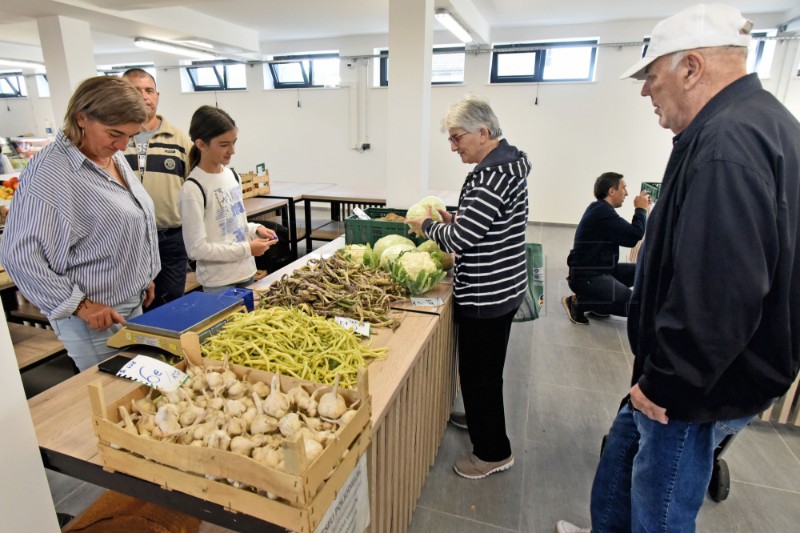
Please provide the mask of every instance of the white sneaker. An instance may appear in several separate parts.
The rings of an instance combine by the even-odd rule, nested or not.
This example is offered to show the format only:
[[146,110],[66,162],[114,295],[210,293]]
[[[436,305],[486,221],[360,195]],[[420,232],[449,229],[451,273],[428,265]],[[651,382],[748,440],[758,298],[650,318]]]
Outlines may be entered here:
[[556,525],[556,529],[557,533],[591,533],[590,529],[581,528],[569,522],[563,520],[559,520]]

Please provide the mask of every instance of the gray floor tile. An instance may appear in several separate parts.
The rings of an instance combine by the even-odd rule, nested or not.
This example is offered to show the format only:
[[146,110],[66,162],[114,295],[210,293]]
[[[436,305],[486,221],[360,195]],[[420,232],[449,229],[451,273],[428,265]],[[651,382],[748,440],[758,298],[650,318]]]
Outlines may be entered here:
[[499,533],[517,532],[517,529],[507,529],[493,526],[489,524],[433,510],[419,505],[415,511],[410,525],[408,529],[409,533]]
[[83,483],[61,500],[56,506],[57,512],[65,513],[76,517],[80,514],[100,497],[107,489],[88,483]]
[[617,394],[578,389],[570,387],[535,382],[530,385],[529,394],[528,429],[527,436],[529,440],[557,445],[568,444],[590,453],[598,453],[603,435],[607,433],[622,396]]
[[549,314],[536,322],[535,344],[548,343],[569,346],[577,346],[622,352],[622,344],[616,327],[607,320],[591,320],[589,325],[577,325],[570,322],[561,306],[560,300],[557,304],[562,313],[553,314],[553,308],[555,304],[551,301]]
[[553,532],[557,521],[563,519],[578,525],[588,525],[591,486],[599,456],[598,452],[589,453],[569,443],[563,443],[559,445],[528,440],[526,452],[523,510],[520,532]]
[[797,457],[787,445],[770,423],[754,421],[732,441],[729,450],[724,457],[729,467],[732,480],[794,491],[800,494],[800,464]]
[[785,532],[798,531],[800,520],[800,494],[745,483],[733,482],[728,499],[720,503],[716,503],[707,498],[699,514],[697,522],[697,531],[703,533],[730,533]]
[[780,437],[787,446],[792,452],[795,458],[800,462],[800,427],[796,426],[777,424],[773,424]]
[[468,480],[460,477],[451,470],[454,461],[472,451],[467,433],[448,426],[435,463],[432,467],[420,498],[418,505],[434,511],[460,516],[469,520],[516,531],[518,527],[523,499],[522,484],[525,466],[524,440],[512,438],[512,448],[515,452],[515,465],[509,470],[493,475],[481,480]]
[[552,384],[610,393],[622,398],[629,390],[631,371],[627,358],[622,352],[540,342],[536,343],[529,378],[534,382]]

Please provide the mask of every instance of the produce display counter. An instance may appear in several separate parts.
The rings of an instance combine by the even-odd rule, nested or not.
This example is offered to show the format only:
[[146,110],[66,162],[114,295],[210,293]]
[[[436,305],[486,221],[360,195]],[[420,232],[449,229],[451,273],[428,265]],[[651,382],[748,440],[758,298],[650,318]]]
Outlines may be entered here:
[[[401,322],[397,329],[375,328],[371,337],[372,347],[389,347],[388,357],[370,364],[368,374],[372,399],[371,442],[367,450],[371,524],[371,532],[405,531],[442,439],[455,390],[455,338],[451,292],[451,286],[445,283],[436,288],[436,293],[443,303],[439,306],[400,310]],[[110,403],[130,393],[137,385],[133,382],[101,373],[92,368],[30,399],[29,406],[45,466],[56,471],[197,516],[204,520],[239,531],[282,531],[282,529],[254,517],[235,512],[235,502],[225,507],[121,473],[104,471],[91,421],[92,409],[87,385],[100,378],[106,401]],[[273,280],[305,263],[308,257],[301,259],[255,284],[256,289],[266,287]],[[311,256],[327,255],[343,244],[343,239],[338,239]]]

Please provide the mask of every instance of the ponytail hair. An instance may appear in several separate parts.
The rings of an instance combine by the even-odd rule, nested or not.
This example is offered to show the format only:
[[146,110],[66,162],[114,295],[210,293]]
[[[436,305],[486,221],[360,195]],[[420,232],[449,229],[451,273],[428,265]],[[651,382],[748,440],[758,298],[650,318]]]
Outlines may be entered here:
[[193,144],[189,153],[189,170],[193,169],[200,163],[200,151],[195,144],[197,140],[201,140],[208,145],[212,139],[236,128],[234,120],[224,111],[218,108],[205,105],[197,109],[193,115],[190,123],[189,134]]

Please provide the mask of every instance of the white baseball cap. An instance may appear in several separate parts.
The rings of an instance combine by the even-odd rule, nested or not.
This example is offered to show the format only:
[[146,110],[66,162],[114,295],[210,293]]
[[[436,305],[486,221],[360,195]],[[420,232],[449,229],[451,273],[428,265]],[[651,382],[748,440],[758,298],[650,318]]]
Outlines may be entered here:
[[659,57],[679,51],[708,47],[727,46],[749,47],[751,40],[750,31],[754,23],[743,17],[736,8],[723,4],[697,4],[661,21],[654,27],[645,56],[620,76],[621,79],[633,78],[642,80],[646,77],[644,71],[647,66]]

